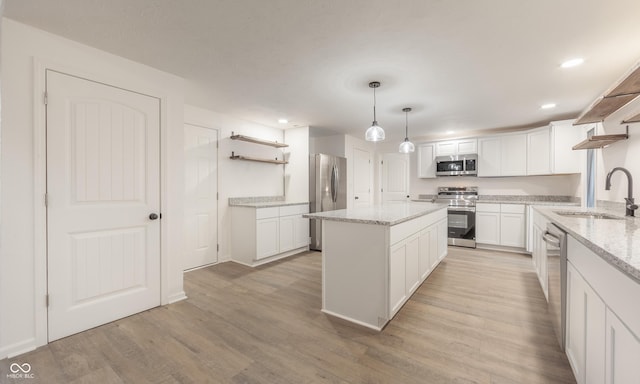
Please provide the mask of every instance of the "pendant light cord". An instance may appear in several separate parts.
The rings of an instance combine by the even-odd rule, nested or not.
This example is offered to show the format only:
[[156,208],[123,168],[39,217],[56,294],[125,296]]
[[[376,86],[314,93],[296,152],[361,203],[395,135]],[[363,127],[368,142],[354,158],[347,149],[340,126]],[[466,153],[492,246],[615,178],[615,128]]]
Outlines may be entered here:
[[405,132],[405,139],[408,139],[408,112],[409,111],[405,112],[406,121]]
[[376,87],[373,87],[374,104],[373,108],[374,116],[374,122],[377,122],[376,115]]

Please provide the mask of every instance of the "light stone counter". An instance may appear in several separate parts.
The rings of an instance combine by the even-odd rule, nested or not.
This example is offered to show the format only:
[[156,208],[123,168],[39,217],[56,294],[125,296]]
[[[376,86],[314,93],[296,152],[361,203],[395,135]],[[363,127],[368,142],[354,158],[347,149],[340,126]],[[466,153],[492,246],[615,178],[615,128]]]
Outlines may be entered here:
[[391,202],[385,204],[354,208],[306,214],[302,217],[313,219],[379,225],[392,226],[432,213],[441,209],[447,208],[447,204],[441,204],[426,202]]
[[[640,284],[640,218],[624,217],[624,208],[611,209],[601,208],[579,208],[574,206],[552,207],[545,207],[537,206],[533,208],[539,212],[598,255]],[[603,213],[620,217],[623,220],[597,219],[563,216],[556,214],[555,211],[585,211]]]
[[231,206],[245,207],[254,208],[259,208],[276,207],[294,205],[307,205],[310,203],[307,201],[275,201],[273,202],[256,202],[236,203],[228,204]]

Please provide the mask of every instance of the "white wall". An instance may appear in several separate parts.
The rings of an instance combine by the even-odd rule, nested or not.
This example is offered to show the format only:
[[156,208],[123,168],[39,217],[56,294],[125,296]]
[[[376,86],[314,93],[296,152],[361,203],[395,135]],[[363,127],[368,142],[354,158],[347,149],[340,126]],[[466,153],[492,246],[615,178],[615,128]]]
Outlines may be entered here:
[[0,299],[2,306],[0,313],[0,358],[24,352],[46,343],[46,310],[44,297],[46,293],[46,250],[42,240],[44,222],[43,193],[44,180],[36,177],[36,172],[43,169],[44,160],[43,152],[44,108],[41,101],[44,90],[44,69],[49,67],[72,73],[98,81],[149,94],[161,98],[162,176],[162,210],[164,214],[162,230],[162,304],[185,297],[182,287],[182,270],[179,256],[183,246],[182,226],[183,210],[183,82],[180,78],[3,18],[1,29],[1,62],[3,77],[1,152],[2,194],[0,224]]
[[[335,135],[316,137],[310,137],[309,142],[309,150],[310,154],[324,154],[336,156],[341,157],[345,157],[345,135],[339,134],[340,135]],[[314,130],[311,127],[310,130]]]
[[[596,158],[597,165],[596,184],[596,199],[612,201],[623,203],[627,193],[627,179],[623,172],[616,172],[612,178],[612,186],[610,191],[604,190],[607,173],[616,167],[623,167],[628,169],[633,177],[633,188],[636,200],[640,200],[640,188],[640,153],[640,123],[629,124],[629,139],[615,143],[606,148],[595,150],[598,152]],[[640,113],[640,97],[636,99],[606,119],[600,132],[595,134],[614,134],[625,133],[626,125],[620,124],[623,120]],[[640,212],[636,213],[640,216]]]
[[266,140],[284,142],[283,130],[264,126],[254,123],[233,118],[213,111],[187,105],[184,108],[184,117],[186,123],[218,129],[220,137],[218,152],[218,189],[219,193],[218,230],[220,248],[219,255],[219,261],[225,261],[231,258],[232,251],[230,242],[231,212],[228,203],[229,197],[280,196],[284,194],[284,167],[280,165],[237,160],[230,160],[231,152],[249,156],[271,158],[277,156],[282,160],[283,150],[271,147],[248,143],[230,139],[232,133],[255,137]]
[[285,150],[289,164],[285,165],[285,196],[288,201],[298,201],[305,202],[309,201],[309,127],[288,129],[284,131],[285,143],[290,144]]

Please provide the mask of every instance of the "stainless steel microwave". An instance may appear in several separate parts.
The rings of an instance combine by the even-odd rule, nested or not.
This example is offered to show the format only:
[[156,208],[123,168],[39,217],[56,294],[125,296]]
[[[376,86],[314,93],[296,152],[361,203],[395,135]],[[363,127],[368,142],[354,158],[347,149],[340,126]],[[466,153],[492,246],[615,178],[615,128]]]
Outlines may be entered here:
[[478,157],[474,154],[469,154],[465,155],[439,156],[435,158],[436,168],[436,176],[451,176],[470,175],[472,176],[477,175],[477,169]]

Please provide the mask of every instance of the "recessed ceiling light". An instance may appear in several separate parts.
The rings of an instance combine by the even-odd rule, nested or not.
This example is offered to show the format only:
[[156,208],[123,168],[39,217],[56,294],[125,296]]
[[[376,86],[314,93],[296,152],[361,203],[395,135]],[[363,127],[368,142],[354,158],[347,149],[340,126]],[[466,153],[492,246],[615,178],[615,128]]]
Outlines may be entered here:
[[452,130],[448,130],[447,132],[446,130],[446,134],[453,134],[456,132]]
[[582,58],[575,58],[570,60],[569,60],[562,63],[561,66],[563,68],[569,68],[573,67],[578,66],[584,63],[584,59]]
[[284,118],[280,118],[279,120],[278,118],[278,123],[285,124],[289,123],[288,122],[288,120]]
[[544,109],[551,109],[556,107],[556,104],[554,103],[546,103],[548,104],[544,104],[539,108]]

